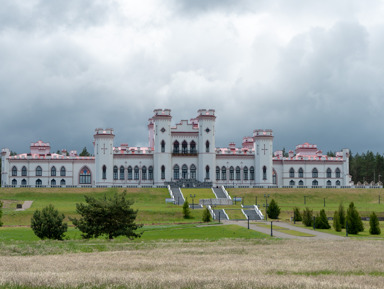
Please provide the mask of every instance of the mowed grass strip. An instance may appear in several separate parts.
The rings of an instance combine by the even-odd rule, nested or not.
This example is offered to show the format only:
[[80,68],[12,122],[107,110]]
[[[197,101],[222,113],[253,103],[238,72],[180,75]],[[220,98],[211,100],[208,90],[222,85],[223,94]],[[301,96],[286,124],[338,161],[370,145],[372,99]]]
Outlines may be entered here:
[[[315,235],[302,232],[289,229],[285,228],[280,226],[272,225],[272,230],[277,231],[290,235],[304,237],[314,237]],[[257,226],[270,229],[271,227],[270,225],[266,224],[256,223],[252,223],[255,224]]]

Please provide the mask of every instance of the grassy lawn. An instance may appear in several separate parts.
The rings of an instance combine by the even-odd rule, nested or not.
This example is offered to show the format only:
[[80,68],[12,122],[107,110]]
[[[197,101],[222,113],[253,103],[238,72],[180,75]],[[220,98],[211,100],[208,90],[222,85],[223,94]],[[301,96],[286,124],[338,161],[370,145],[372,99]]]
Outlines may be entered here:
[[[272,225],[272,230],[275,231],[279,231],[286,234],[295,236],[306,237],[314,237],[315,235],[305,233],[297,231],[274,225]],[[267,224],[256,223],[252,223],[260,227],[271,229],[271,226]]]
[[230,220],[236,220],[240,219],[242,220],[246,220],[246,218],[242,212],[241,209],[235,209],[225,208],[225,212],[226,212]]
[[185,199],[188,200],[189,203],[192,204],[192,200],[190,196],[191,195],[196,195],[194,199],[194,203],[197,204],[198,204],[200,199],[212,199],[216,198],[211,188],[200,188],[196,189],[192,188],[181,188],[181,190]]

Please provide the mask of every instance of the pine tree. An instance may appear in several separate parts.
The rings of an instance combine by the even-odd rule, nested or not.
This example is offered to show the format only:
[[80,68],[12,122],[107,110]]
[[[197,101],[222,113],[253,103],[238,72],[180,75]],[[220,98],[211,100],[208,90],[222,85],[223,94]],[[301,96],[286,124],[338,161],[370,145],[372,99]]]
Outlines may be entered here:
[[186,200],[183,205],[183,216],[186,220],[187,219],[191,218],[191,212],[190,210],[188,201]]
[[345,227],[346,218],[345,211],[344,207],[342,203],[340,203],[338,211],[340,224],[342,229],[346,228]]
[[295,207],[294,210],[294,221],[302,221],[302,216],[298,207]]
[[58,210],[57,210],[51,204],[46,207],[41,210],[43,211],[37,210],[35,211],[31,220],[31,227],[36,236],[37,236],[41,239],[47,239],[62,240],[65,232],[67,231],[67,224],[62,222],[65,218],[64,214],[59,214]]
[[302,216],[303,220],[303,224],[308,227],[312,226],[313,222],[313,210],[310,210],[307,206],[306,208],[303,212]]
[[330,227],[324,208],[320,211],[320,215],[317,216],[315,220],[315,227],[319,229],[329,229]]
[[359,213],[354,205],[354,204],[355,203],[351,202],[347,211],[346,221],[347,223],[347,230],[349,234],[358,234],[358,233],[363,231],[364,229],[364,227]]
[[267,213],[269,218],[274,219],[278,219],[280,212],[280,208],[277,203],[274,199],[272,199],[267,209]]
[[369,231],[371,235],[380,235],[381,233],[381,231],[378,218],[374,211],[372,212],[370,216],[370,227]]
[[211,222],[212,218],[211,220],[211,215],[207,206],[204,211],[203,209],[203,214],[202,218],[203,222]]
[[335,231],[340,232],[341,232],[342,228],[340,221],[340,218],[339,211],[335,211],[334,213],[333,226],[335,230]]
[[4,202],[0,201],[0,228],[3,224],[1,220],[3,212],[2,211],[3,203]]

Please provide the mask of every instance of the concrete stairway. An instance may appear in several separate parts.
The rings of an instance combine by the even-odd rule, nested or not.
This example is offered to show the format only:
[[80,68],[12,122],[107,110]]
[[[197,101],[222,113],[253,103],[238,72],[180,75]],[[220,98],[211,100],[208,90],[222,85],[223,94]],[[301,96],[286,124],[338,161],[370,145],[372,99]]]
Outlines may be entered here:
[[219,220],[219,212],[220,214],[220,220],[229,220],[229,219],[224,209],[220,209],[216,210],[216,209],[212,211],[215,213],[215,218],[213,219],[218,220]]
[[255,209],[243,209],[244,214],[250,219],[248,220],[261,220],[260,216],[256,213]]
[[221,187],[212,187],[213,190],[217,197],[218,198],[227,198],[227,197],[223,191]]
[[176,206],[177,205],[183,205],[185,200],[183,195],[179,187],[172,187],[170,188],[173,194]]

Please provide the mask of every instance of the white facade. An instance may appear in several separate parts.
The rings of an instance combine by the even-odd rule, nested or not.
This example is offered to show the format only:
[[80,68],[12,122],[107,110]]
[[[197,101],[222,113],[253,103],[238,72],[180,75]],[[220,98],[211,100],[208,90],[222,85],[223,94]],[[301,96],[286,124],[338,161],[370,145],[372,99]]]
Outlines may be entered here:
[[215,110],[198,110],[198,116],[189,121],[183,120],[172,127],[172,118],[170,109],[156,109],[148,124],[149,136],[149,147],[130,147],[127,143],[115,147],[113,129],[96,129],[94,136],[94,157],[80,157],[73,151],[68,154],[64,151],[60,154],[50,153],[50,145],[41,141],[31,144],[31,152],[12,156],[9,149],[2,149],[2,187],[18,187],[22,186],[33,187],[86,187],[90,186],[95,187],[161,187],[169,184],[188,187],[215,186],[223,185],[232,187],[341,187],[350,185],[349,166],[349,149],[344,149],[334,157],[324,156],[317,146],[306,143],[297,146],[295,153],[290,150],[288,158],[280,151],[273,153],[273,130],[255,130],[252,137],[244,137],[241,148],[237,148],[233,142],[226,148],[215,147]]

